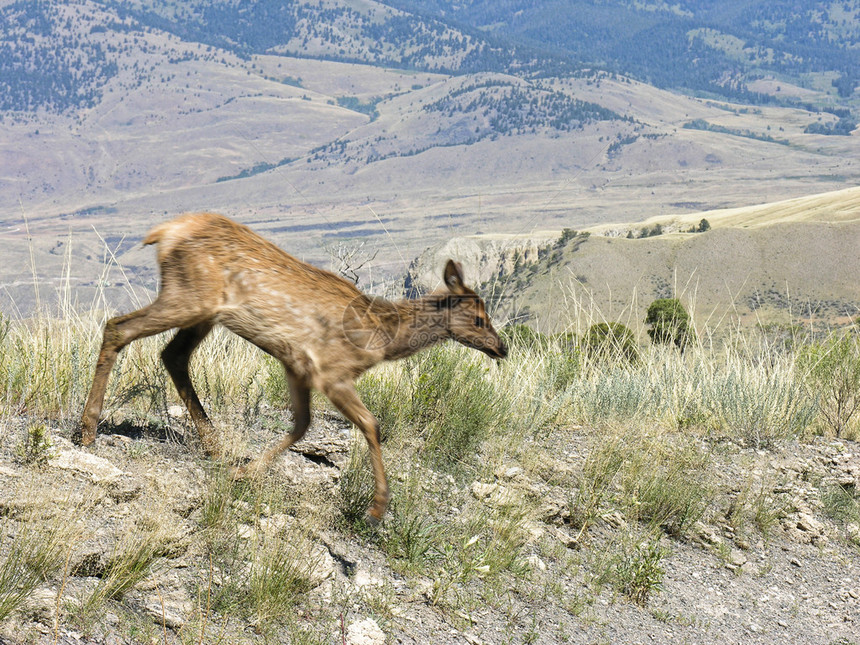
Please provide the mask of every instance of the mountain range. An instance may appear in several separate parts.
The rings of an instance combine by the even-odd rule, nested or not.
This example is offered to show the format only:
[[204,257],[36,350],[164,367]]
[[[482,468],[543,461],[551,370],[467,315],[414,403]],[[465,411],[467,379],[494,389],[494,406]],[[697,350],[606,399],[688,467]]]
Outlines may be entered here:
[[326,266],[344,255],[374,257],[375,273],[362,273],[362,287],[395,286],[412,258],[431,244],[459,235],[574,229],[781,200],[854,186],[860,174],[857,135],[858,7],[852,2],[779,2],[675,3],[615,0],[586,2],[376,1],[91,0],[3,2],[0,8],[0,310],[25,315],[70,287],[79,308],[123,309],[156,288],[154,258],[137,244],[151,225],[187,210],[218,210],[249,224],[298,256]]

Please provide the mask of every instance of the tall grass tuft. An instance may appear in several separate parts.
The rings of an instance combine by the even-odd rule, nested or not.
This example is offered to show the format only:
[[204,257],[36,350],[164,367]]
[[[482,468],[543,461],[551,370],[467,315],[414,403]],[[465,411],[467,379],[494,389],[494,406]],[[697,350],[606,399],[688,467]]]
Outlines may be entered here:
[[311,543],[295,529],[284,535],[266,535],[260,544],[254,546],[251,556],[243,605],[254,614],[256,622],[261,624],[284,619],[290,610],[313,585],[312,580],[313,571],[320,563],[311,556]]
[[356,438],[351,445],[348,462],[341,474],[337,490],[338,499],[337,504],[340,520],[345,528],[352,530],[363,528],[366,513],[374,498],[374,482],[364,441]]
[[625,539],[616,547],[617,551],[611,555],[603,576],[603,581],[608,581],[619,592],[637,605],[644,607],[653,593],[661,591],[665,571],[662,565],[662,560],[669,553],[660,544],[658,538],[652,537],[639,541]]
[[11,522],[4,521],[4,527],[0,528],[0,623],[5,620],[28,599],[38,586],[55,574],[61,567],[67,552],[74,540],[72,522],[61,514],[57,514],[53,521],[46,522],[32,515],[26,515],[20,519],[17,533],[9,531]]
[[96,325],[83,319],[62,319],[41,318],[30,321],[4,322],[4,333],[0,335],[0,408],[12,414],[26,414],[62,420],[67,420],[77,412],[77,405],[85,398],[97,347],[93,338]]
[[439,557],[438,545],[448,540],[445,530],[446,526],[433,517],[432,507],[422,487],[422,473],[409,475],[403,486],[393,485],[393,501],[389,509],[389,517],[384,525],[383,548],[404,570],[420,570],[431,562]]
[[159,526],[135,526],[130,528],[118,542],[104,572],[94,590],[82,601],[80,609],[85,616],[99,611],[107,601],[120,599],[127,592],[150,575],[157,560],[165,551],[165,539]]
[[628,515],[634,519],[645,522],[654,529],[660,528],[677,538],[686,535],[692,526],[704,516],[713,496],[705,475],[709,459],[707,453],[693,443],[682,437],[651,437],[645,436],[630,442],[631,448],[621,474],[621,486]]
[[468,353],[460,348],[437,347],[421,354],[412,364],[412,405],[409,421],[425,439],[424,454],[432,463],[443,464],[467,459],[476,452],[476,447],[494,431],[505,415],[505,401],[498,396],[488,376],[489,369],[480,355]]
[[799,380],[793,356],[777,359],[747,356],[728,347],[715,349],[700,345],[690,348],[683,354],[668,348],[652,347],[638,364],[623,366],[615,364],[596,366],[584,371],[571,385],[571,403],[575,418],[584,424],[600,426],[621,423],[654,423],[669,428],[697,426],[702,429],[757,448],[772,446],[775,442],[800,435],[810,427],[816,414],[815,404]]

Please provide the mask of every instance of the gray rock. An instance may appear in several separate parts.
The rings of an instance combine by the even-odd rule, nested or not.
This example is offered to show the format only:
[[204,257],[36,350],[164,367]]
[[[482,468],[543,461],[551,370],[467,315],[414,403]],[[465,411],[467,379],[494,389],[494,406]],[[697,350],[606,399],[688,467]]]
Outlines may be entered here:
[[79,472],[87,476],[95,484],[110,483],[122,477],[124,473],[111,462],[106,459],[82,450],[72,449],[60,449],[48,462],[51,467]]
[[384,633],[373,618],[367,618],[360,621],[354,622],[348,626],[346,636],[346,641],[348,645],[384,645],[386,637]]

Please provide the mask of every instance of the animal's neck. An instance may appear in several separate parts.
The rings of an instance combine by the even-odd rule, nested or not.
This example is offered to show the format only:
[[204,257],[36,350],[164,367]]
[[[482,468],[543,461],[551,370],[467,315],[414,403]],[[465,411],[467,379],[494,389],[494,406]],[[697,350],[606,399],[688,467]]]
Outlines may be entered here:
[[410,300],[403,300],[393,303],[397,314],[397,321],[398,327],[392,336],[392,340],[385,349],[385,360],[393,360],[409,356],[421,350],[444,340],[450,337],[446,323],[447,309],[440,309],[437,305],[438,298],[427,297]]

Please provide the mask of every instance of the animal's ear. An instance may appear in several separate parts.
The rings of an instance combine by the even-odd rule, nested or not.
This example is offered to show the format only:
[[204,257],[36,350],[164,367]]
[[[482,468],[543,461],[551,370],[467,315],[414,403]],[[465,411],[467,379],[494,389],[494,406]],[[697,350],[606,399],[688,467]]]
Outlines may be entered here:
[[466,290],[461,264],[449,259],[446,265],[444,273],[444,280],[446,285],[451,292],[455,294],[463,294]]

